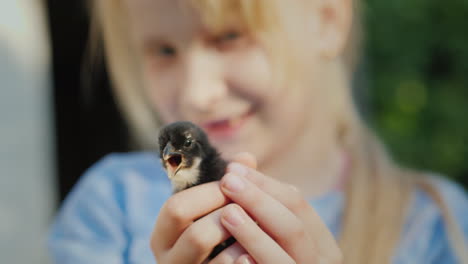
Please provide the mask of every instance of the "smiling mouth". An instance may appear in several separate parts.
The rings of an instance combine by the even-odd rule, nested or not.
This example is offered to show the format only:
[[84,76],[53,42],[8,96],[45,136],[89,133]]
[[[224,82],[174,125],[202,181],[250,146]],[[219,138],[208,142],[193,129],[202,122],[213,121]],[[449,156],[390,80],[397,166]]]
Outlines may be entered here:
[[240,127],[254,112],[254,111],[253,107],[246,112],[245,113],[232,118],[225,119],[219,120],[214,121],[203,124],[204,129],[210,132],[223,131],[221,130],[234,129]]

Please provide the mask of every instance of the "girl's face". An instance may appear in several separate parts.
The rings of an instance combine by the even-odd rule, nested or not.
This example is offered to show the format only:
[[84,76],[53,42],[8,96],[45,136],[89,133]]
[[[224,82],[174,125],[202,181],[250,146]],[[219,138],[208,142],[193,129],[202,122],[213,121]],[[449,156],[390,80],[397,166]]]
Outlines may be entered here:
[[[294,87],[280,86],[275,83],[271,59],[259,40],[235,20],[220,32],[215,32],[204,26],[196,10],[173,0],[126,0],[129,11],[132,35],[136,48],[140,51],[148,100],[165,123],[183,120],[189,120],[201,126],[207,133],[211,141],[222,153],[225,158],[242,151],[248,151],[257,156],[260,164],[289,145],[293,144],[295,139],[300,137],[305,127],[311,122],[312,116],[320,114],[310,110],[312,105],[311,87]],[[314,90],[314,96],[320,97],[318,89]],[[312,87],[320,84],[308,82]],[[310,47],[309,52],[313,54],[314,48]],[[309,72],[314,75],[313,68]]]

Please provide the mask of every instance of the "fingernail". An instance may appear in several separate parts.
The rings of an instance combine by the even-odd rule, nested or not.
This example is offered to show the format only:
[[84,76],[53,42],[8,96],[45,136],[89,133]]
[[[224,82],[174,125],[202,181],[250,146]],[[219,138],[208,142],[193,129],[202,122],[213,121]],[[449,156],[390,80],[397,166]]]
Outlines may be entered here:
[[224,210],[223,217],[229,224],[235,227],[245,223],[244,216],[243,218],[243,213],[235,206],[229,206]]
[[223,187],[227,189],[228,191],[233,192],[238,192],[242,191],[245,187],[245,184],[243,180],[240,176],[237,175],[232,173],[229,173],[224,176]]
[[295,186],[291,184],[290,186],[289,184],[289,186],[292,190],[296,192],[300,192],[300,190]]
[[245,264],[253,264],[255,263],[253,259],[250,255],[244,254],[246,255],[243,255],[239,258],[241,259],[240,263]]
[[229,172],[231,172],[241,176],[245,176],[247,173],[247,168],[244,166],[238,163],[231,163],[228,168]]

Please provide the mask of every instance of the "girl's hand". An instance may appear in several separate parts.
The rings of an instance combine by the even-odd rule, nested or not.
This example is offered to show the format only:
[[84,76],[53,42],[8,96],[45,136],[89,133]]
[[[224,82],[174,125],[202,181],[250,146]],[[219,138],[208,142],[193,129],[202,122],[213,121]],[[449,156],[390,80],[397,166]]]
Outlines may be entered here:
[[[342,254],[334,238],[315,211],[301,195],[296,188],[265,176],[254,169],[242,165],[238,163],[231,163],[228,167],[228,172],[223,178],[220,183],[223,193],[235,203],[225,206],[221,211],[221,224],[236,238],[237,243],[220,253],[211,263],[248,263],[243,260],[248,258],[251,263],[266,263],[270,264],[279,263],[342,263]],[[255,164],[255,160],[251,158],[250,162],[244,157],[244,164]]]
[[229,202],[225,195],[220,191],[219,182],[213,182],[194,187],[175,194],[169,198],[160,211],[151,239],[151,248],[158,264],[170,264],[174,263],[181,264],[187,263],[194,264],[200,264],[207,258],[215,246],[229,238],[230,234],[226,230],[220,223],[221,208]]
[[[231,236],[222,225],[220,221],[221,217],[221,208],[229,202],[228,198],[223,194],[219,186],[219,182],[214,182],[196,186],[175,194],[169,198],[160,211],[158,218],[151,237],[151,248],[158,263],[162,264],[169,263],[185,263],[200,264],[207,258],[215,246],[224,241]],[[240,247],[236,243],[234,247],[224,250],[224,259],[232,257],[237,257],[247,252]],[[251,155],[241,154],[232,159],[235,161],[254,168],[257,166]],[[224,263],[231,263],[234,261],[229,261]]]

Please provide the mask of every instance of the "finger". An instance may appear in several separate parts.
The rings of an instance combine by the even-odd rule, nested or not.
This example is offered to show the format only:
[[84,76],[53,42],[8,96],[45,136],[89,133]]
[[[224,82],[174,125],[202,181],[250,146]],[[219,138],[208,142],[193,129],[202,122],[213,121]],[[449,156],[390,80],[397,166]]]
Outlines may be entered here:
[[246,250],[237,242],[225,249],[220,253],[210,262],[208,263],[213,264],[218,264],[233,263],[243,255],[244,255],[248,252],[244,251]]
[[330,252],[330,254],[334,254],[336,242],[325,224],[317,213],[303,197],[297,188],[291,185],[285,184],[273,178],[266,176],[255,170],[246,167],[238,163],[232,163],[228,165],[227,172],[232,172],[243,176],[262,190],[281,203],[285,206],[301,219],[307,229],[310,233],[312,237],[318,237],[322,238],[321,242],[317,245],[324,252]]
[[201,217],[228,203],[227,197],[220,191],[219,182],[213,182],[205,184],[199,185],[177,193],[170,197],[163,206],[159,214],[151,239],[151,247],[156,254],[172,247],[178,238],[182,233],[192,222]]
[[320,220],[318,215],[311,210],[307,210],[310,206],[304,199],[298,190],[298,189],[290,185],[282,183],[270,177],[268,177],[253,169],[251,169],[238,163],[230,163],[227,168],[227,173],[233,173],[244,177],[255,185],[285,206],[295,214],[296,214],[305,220],[312,221]]
[[207,258],[215,246],[228,239],[230,235],[223,226],[220,221],[221,209],[219,209],[201,218],[189,226],[182,234],[174,245],[170,252],[169,259],[168,257],[170,263],[200,263]]
[[258,263],[250,256],[251,255],[245,254],[241,256],[235,261],[235,263],[233,264],[253,264]]
[[298,201],[302,199],[302,197],[298,189],[292,185],[285,184],[270,177],[264,175],[254,169],[249,168],[239,163],[232,162],[228,165],[227,169],[227,173],[232,172],[238,175],[244,176],[250,181],[269,194],[273,197],[277,199],[287,207],[291,209],[295,209],[295,206]]
[[243,177],[232,173],[227,173],[221,181],[221,187],[223,191],[231,200],[237,204],[250,214],[259,224],[263,230],[277,242],[290,255],[297,261],[301,263],[313,257],[316,252],[309,250],[315,244],[303,223],[296,215],[280,202]]
[[235,154],[232,159],[231,162],[236,162],[244,165],[251,168],[256,169],[257,167],[257,161],[255,157],[251,154],[247,152],[240,152],[242,153]]
[[241,207],[235,204],[230,204],[223,208],[221,222],[226,229],[234,236],[240,245],[259,263],[294,263],[293,259],[269,236],[245,213]]

